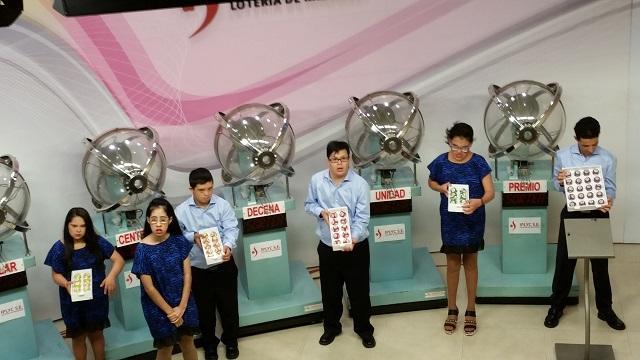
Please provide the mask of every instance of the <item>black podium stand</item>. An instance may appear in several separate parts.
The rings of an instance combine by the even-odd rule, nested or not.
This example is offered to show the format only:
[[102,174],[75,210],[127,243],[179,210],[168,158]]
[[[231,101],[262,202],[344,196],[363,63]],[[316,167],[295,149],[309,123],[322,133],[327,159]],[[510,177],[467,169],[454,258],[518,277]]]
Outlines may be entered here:
[[610,360],[616,359],[611,345],[591,345],[590,340],[590,316],[589,293],[589,266],[591,258],[613,258],[614,256],[610,223],[608,218],[586,218],[582,219],[564,219],[568,257],[572,259],[582,258],[584,262],[584,283],[583,287],[585,315],[585,344],[571,344],[555,343],[556,359],[561,360],[585,359]]

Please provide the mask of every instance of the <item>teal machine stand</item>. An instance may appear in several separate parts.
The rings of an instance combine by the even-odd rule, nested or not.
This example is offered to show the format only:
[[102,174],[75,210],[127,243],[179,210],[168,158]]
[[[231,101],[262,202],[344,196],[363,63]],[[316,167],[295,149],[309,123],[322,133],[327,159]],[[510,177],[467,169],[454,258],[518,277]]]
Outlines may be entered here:
[[112,326],[104,330],[106,359],[121,359],[155,350],[153,346],[153,341],[142,312],[140,296],[141,286],[139,279],[131,273],[136,245],[141,240],[142,230],[142,224],[137,220],[140,210],[124,211],[102,212],[92,217],[96,230],[104,236],[116,249],[125,260],[124,268],[117,278],[117,290],[110,303],[110,311],[109,318]]
[[117,290],[111,302],[109,316],[112,326],[104,330],[106,359],[121,359],[154,350],[152,337],[143,316],[140,295],[143,290],[137,277],[131,273],[136,246],[141,240],[144,221],[143,210],[152,197],[161,196],[165,177],[166,159],[163,151],[158,142],[159,136],[154,129],[147,127],[137,129],[129,128],[115,128],[100,135],[95,139],[86,139],[87,149],[82,161],[82,172],[84,181],[98,214],[91,217],[97,232],[101,234],[116,247],[116,251],[125,259],[125,265],[117,280]]
[[[477,303],[540,304],[550,304],[551,287],[555,268],[556,244],[547,244],[548,214],[548,189],[553,186],[552,179],[552,160],[543,159],[532,162],[496,159],[494,165],[494,185],[496,192],[501,192],[502,207],[501,212],[501,223],[502,245],[488,245],[478,254],[479,274],[477,297]],[[578,287],[575,278],[567,304],[578,304]],[[528,172],[528,176],[521,175]]]
[[369,226],[370,268],[370,295],[373,314],[378,314],[446,307],[447,303],[445,289],[440,273],[436,268],[428,249],[422,247],[413,249],[412,222],[411,215],[413,198],[422,194],[414,176],[416,168],[412,169],[407,166],[392,170],[377,170],[372,167],[363,168],[360,173],[369,183],[371,188],[370,205],[371,214]]
[[[442,307],[446,307],[447,303],[444,284],[427,248],[413,248],[412,224],[411,217],[413,197],[420,196],[421,191],[416,178],[416,163],[421,162],[417,152],[422,140],[424,122],[419,107],[419,99],[411,92],[380,91],[368,94],[361,99],[350,97],[349,102],[352,109],[347,118],[345,127],[354,165],[370,187],[369,247],[370,251],[370,295],[373,314],[379,314]],[[410,162],[414,167],[403,165]]]
[[234,187],[225,187],[223,196],[233,204],[241,227],[241,231],[234,256],[239,269],[238,303],[239,307],[240,337],[263,332],[320,322],[322,318],[322,304],[320,290],[311,277],[303,263],[298,261],[289,261],[286,213],[295,209],[294,200],[288,196],[288,177],[284,176],[286,184],[276,181],[269,185],[241,185]]
[[[488,245],[478,255],[479,275],[477,293],[477,303],[549,304],[555,265],[556,245],[547,244],[549,188],[553,186],[552,180],[553,158],[558,148],[557,143],[564,130],[565,114],[560,98],[562,91],[558,83],[545,84],[530,80],[519,80],[503,86],[490,85],[488,90],[491,97],[486,108],[484,118],[484,129],[490,143],[489,154],[494,160],[493,172],[495,193],[501,193],[501,227],[502,245]],[[573,285],[567,303],[577,304],[577,285]],[[541,158],[548,155],[552,158]]]
[[14,233],[1,242],[0,263],[0,335],[0,348],[2,348],[2,358],[16,360],[38,359],[67,360],[73,357],[71,351],[50,319],[41,320],[34,322],[27,290],[27,281],[26,268],[35,267],[36,263],[35,257],[29,252],[24,233],[20,234]]

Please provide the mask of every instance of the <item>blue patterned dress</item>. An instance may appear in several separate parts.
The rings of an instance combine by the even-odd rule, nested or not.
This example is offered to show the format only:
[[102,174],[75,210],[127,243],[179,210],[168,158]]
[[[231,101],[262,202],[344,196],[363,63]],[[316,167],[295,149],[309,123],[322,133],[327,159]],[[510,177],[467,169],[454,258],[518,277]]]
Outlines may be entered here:
[[[485,210],[485,206],[482,206],[468,216],[463,213],[448,211],[448,199],[444,194],[440,194],[441,198],[440,207],[442,247],[440,251],[444,253],[474,253],[484,248]],[[469,184],[469,199],[480,198],[484,195],[482,179],[491,172],[491,168],[483,157],[477,154],[473,153],[470,160],[462,164],[455,163],[448,160],[448,152],[440,155],[427,166],[430,172],[429,178],[440,184],[448,183],[453,184]]]
[[66,328],[66,335],[73,338],[80,335],[104,329],[110,326],[108,317],[109,307],[108,296],[104,294],[104,289],[100,285],[106,276],[104,264],[104,260],[109,259],[113,253],[115,247],[103,238],[98,236],[98,244],[102,259],[98,259],[85,247],[81,249],[73,250],[71,268],[67,270],[67,264],[65,260],[65,248],[62,241],[56,241],[46,256],[44,264],[51,266],[52,270],[63,275],[69,282],[72,270],[92,269],[92,280],[93,299],[76,302],[72,302],[69,292],[63,287],[59,287],[59,293],[61,312]]
[[[172,308],[178,306],[181,300],[184,281],[183,270],[183,262],[188,257],[193,244],[189,242],[181,235],[171,235],[167,240],[155,245],[139,243],[137,247],[132,270],[139,278],[143,275],[149,275],[155,287],[162,297]],[[159,308],[147,294],[141,285],[141,301],[144,315],[154,341],[154,347],[158,348],[175,345],[179,340],[180,336],[187,335],[193,335],[199,332],[198,327],[198,316],[196,306],[192,295],[190,295],[183,319],[184,323],[178,328],[170,322],[163,310]]]

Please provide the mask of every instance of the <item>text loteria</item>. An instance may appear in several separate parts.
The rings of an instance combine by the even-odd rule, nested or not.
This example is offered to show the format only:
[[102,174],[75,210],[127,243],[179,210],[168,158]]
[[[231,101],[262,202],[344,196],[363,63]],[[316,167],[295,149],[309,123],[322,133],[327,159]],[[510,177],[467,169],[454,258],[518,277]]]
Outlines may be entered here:
[[279,202],[274,202],[249,206],[243,208],[243,219],[248,219],[255,218],[272,215],[280,214],[285,212],[285,206],[284,201],[277,201]]
[[372,190],[370,194],[371,196],[371,202],[377,202],[390,201],[411,199],[411,188],[407,187],[400,188],[384,189],[376,190]]

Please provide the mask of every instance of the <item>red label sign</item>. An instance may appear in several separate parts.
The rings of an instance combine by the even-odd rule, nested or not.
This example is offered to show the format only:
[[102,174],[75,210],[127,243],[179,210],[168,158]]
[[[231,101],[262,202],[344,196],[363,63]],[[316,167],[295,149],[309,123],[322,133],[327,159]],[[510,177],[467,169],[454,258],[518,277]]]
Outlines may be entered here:
[[503,193],[540,193],[547,192],[547,181],[545,180],[515,181],[509,180],[503,182]]
[[285,212],[285,206],[284,201],[277,201],[279,202],[274,202],[249,206],[243,208],[243,219],[249,219],[267,216],[272,215],[280,214]]
[[401,188],[384,189],[376,190],[372,190],[370,194],[370,202],[380,202],[387,201],[404,200],[411,199],[411,187],[403,187]]
[[23,259],[19,258],[21,259],[17,259],[1,263],[0,264],[0,277],[9,275],[24,271],[25,271],[24,263]]
[[118,234],[116,236],[116,247],[120,247],[138,243],[142,240],[143,229],[135,230]]

